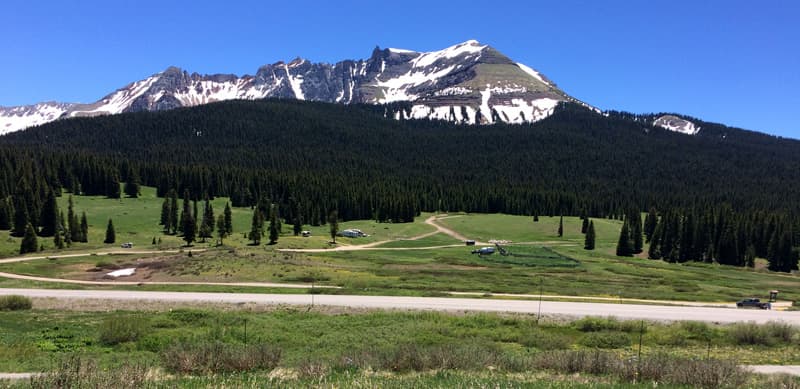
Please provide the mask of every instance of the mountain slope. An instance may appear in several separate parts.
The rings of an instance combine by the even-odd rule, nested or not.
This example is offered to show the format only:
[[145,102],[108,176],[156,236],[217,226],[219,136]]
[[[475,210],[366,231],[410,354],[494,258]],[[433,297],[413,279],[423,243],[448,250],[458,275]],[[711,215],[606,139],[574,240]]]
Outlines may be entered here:
[[439,51],[421,52],[398,49],[375,49],[368,60],[346,60],[334,64],[314,63],[298,58],[288,63],[280,62],[260,67],[255,75],[200,75],[172,67],[145,79],[127,85],[91,104],[45,103],[20,107],[0,108],[0,135],[62,118],[93,116],[142,111],[153,111],[200,105],[223,100],[242,99],[285,98],[347,104],[355,103],[382,104],[403,101],[413,102],[407,109],[391,113],[397,119],[439,119],[468,124],[511,123],[533,122],[549,116],[559,101],[578,102],[534,69],[513,61],[490,46],[471,40]]

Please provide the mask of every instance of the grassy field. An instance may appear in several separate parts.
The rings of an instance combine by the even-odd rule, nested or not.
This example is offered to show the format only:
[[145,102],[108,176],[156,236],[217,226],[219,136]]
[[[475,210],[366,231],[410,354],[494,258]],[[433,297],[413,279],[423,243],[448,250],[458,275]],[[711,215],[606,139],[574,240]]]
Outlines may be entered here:
[[[540,283],[546,294],[598,296],[646,299],[731,302],[746,297],[764,297],[768,290],[779,289],[783,299],[800,300],[800,280],[797,275],[775,274],[764,271],[698,263],[676,264],[648,260],[642,257],[622,258],[613,255],[621,221],[594,219],[598,247],[593,251],[583,250],[583,236],[580,232],[581,220],[573,217],[564,217],[564,237],[557,237],[558,217],[541,216],[539,222],[523,216],[472,214],[450,214],[438,222],[472,239],[487,241],[493,239],[511,241],[504,246],[515,256],[479,256],[470,253],[473,247],[460,246],[461,242],[441,232],[414,240],[410,239],[436,230],[423,221],[432,214],[423,214],[413,223],[400,224],[382,223],[367,220],[340,223],[340,229],[359,228],[371,236],[363,238],[337,238],[338,246],[373,244],[381,250],[312,252],[280,252],[279,249],[331,248],[327,226],[303,226],[313,234],[308,238],[290,236],[288,224],[276,245],[250,246],[244,235],[249,229],[252,210],[234,208],[234,233],[222,247],[215,247],[214,242],[198,243],[178,254],[101,257],[94,256],[53,260],[43,259],[22,263],[0,264],[0,271],[38,276],[90,280],[102,278],[106,271],[118,267],[138,266],[137,275],[125,280],[138,281],[242,282],[300,282],[314,278],[320,284],[340,286],[344,289],[325,293],[384,294],[393,295],[438,295],[443,291],[463,291],[487,293],[538,293]],[[162,200],[155,197],[155,189],[144,187],[139,199],[111,199],[83,196],[74,197],[76,211],[86,211],[90,224],[90,243],[76,245],[62,252],[84,252],[119,247],[101,243],[107,218],[114,218],[118,242],[134,242],[134,249],[175,249],[183,243],[178,236],[164,235],[157,224]],[[19,240],[2,231],[0,255],[9,256],[16,254]],[[219,197],[213,204],[216,214],[221,213],[227,200]],[[55,253],[50,239],[42,239],[46,255]],[[0,280],[0,285],[29,285],[33,282]],[[66,196],[59,199],[62,208],[66,208]],[[162,241],[152,246],[153,236]],[[456,247],[427,248],[452,245]],[[198,254],[197,249],[209,250]]]
[[[684,321],[668,325],[638,322],[622,322],[605,318],[587,318],[572,322],[537,322],[534,317],[518,315],[474,314],[457,315],[427,312],[318,312],[300,308],[261,312],[179,308],[166,310],[93,312],[36,309],[32,311],[7,312],[0,315],[0,372],[42,371],[56,368],[59,360],[72,355],[95,362],[103,369],[134,363],[169,371],[168,357],[164,354],[177,344],[257,345],[262,344],[281,352],[276,367],[287,377],[302,380],[310,372],[332,382],[342,382],[338,374],[355,374],[366,370],[407,375],[377,374],[389,383],[432,382],[535,382],[554,379],[569,372],[554,371],[544,362],[565,352],[607,353],[615,358],[628,358],[638,354],[638,341],[641,333],[643,359],[671,357],[695,359],[726,360],[735,355],[736,364],[800,364],[798,329],[777,324],[758,326],[746,324],[719,326]],[[614,378],[585,376],[582,383],[615,383]],[[220,377],[204,377],[195,378],[209,384]],[[256,371],[232,380],[247,379],[260,374]],[[439,353],[448,350],[454,353],[443,361]],[[447,375],[430,378],[431,371]],[[755,333],[755,337],[742,336],[743,332]],[[192,380],[178,375],[169,379]],[[450,367],[436,368],[441,362]]]

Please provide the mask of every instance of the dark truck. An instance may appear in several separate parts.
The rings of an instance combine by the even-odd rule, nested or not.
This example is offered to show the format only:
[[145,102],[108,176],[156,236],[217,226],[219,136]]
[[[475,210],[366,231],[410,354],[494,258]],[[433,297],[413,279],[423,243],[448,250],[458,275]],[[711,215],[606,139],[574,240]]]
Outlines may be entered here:
[[736,303],[737,308],[746,308],[767,309],[771,309],[771,303],[767,302],[762,302],[756,298],[747,298],[749,299],[744,299]]

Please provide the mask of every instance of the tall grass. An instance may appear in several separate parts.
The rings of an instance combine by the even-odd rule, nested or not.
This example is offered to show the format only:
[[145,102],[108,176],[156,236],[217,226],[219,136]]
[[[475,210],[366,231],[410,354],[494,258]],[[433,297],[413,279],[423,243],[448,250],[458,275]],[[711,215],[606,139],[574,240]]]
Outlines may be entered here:
[[60,361],[55,369],[47,373],[31,376],[29,383],[31,388],[38,389],[67,388],[112,388],[127,389],[140,388],[146,385],[148,377],[148,367],[144,365],[127,363],[113,369],[100,369],[94,361],[76,356],[71,356]]
[[30,298],[24,296],[16,295],[8,295],[6,296],[0,296],[0,311],[28,310],[32,308],[32,302]]
[[197,374],[210,373],[224,373],[263,370],[269,371],[277,366],[281,358],[281,349],[265,344],[246,345],[228,344],[217,342],[205,342],[201,343],[178,343],[171,346],[162,353],[163,366],[172,372]]

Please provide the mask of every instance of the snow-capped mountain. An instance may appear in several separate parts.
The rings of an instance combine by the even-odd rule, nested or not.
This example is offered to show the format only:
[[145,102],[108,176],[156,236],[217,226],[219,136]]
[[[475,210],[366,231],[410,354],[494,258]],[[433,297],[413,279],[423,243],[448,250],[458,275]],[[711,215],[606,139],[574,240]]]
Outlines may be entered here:
[[560,101],[570,101],[585,104],[561,91],[556,85],[534,69],[513,61],[490,46],[471,40],[439,51],[421,52],[399,49],[375,49],[368,60],[346,60],[334,64],[314,63],[299,58],[287,63],[281,62],[260,67],[255,75],[200,75],[172,67],[145,79],[131,83],[90,104],[62,103],[43,103],[27,106],[0,108],[0,135],[63,118],[112,114],[150,110],[160,110],[199,105],[217,101],[236,99],[287,98],[347,104],[354,103],[381,104],[404,101],[411,102],[386,114],[397,119],[438,119],[471,124],[486,124],[498,122],[516,123],[533,122],[549,116]]

